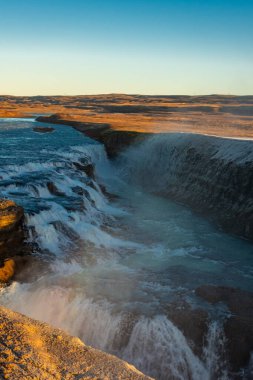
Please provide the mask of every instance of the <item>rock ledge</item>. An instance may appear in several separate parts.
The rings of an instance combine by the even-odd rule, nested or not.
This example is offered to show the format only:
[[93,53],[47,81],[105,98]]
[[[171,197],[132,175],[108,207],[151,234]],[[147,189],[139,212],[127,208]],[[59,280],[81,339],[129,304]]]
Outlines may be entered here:
[[72,337],[60,330],[49,326],[2,307],[0,307],[0,325],[1,329],[0,336],[0,378],[16,380],[27,379],[38,379],[42,380],[55,379],[62,380],[60,379],[75,380],[79,379],[134,380],[146,380],[151,379],[144,375],[133,366],[113,356],[87,346],[76,337]]

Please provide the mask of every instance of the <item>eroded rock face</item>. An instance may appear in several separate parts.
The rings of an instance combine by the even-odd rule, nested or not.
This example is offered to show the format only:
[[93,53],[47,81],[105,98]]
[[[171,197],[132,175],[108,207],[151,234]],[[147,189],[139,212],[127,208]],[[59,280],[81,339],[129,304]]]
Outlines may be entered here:
[[17,205],[12,200],[1,199],[0,202],[0,286],[10,281],[14,274],[16,269],[20,264],[16,265],[16,261],[18,262],[19,256],[24,253],[25,239],[25,231],[23,223],[24,215],[23,208]]
[[203,299],[210,303],[214,304],[220,302],[225,303],[231,313],[230,317],[224,322],[224,330],[227,341],[226,343],[229,356],[230,365],[232,370],[237,371],[241,368],[247,367],[249,363],[251,353],[253,350],[253,293],[248,292],[238,289],[228,287],[205,285],[196,289],[196,294]]
[[17,205],[13,201],[5,199],[1,199],[0,202],[0,226],[1,232],[7,231],[11,231],[18,225],[21,220],[23,216],[23,208]]
[[0,307],[0,357],[5,359],[0,362],[0,377],[4,379],[20,380],[21,379],[38,379],[43,380],[56,379],[60,380],[65,379],[74,380],[81,379],[134,380],[151,379],[144,375],[131,365],[113,356],[87,346],[76,337],[72,337],[60,330],[52,328],[44,323],[41,323],[2,307]]
[[0,265],[6,259],[17,255],[21,252],[23,248],[23,244],[25,237],[23,225],[24,212],[23,208],[17,205],[13,201],[9,200],[1,199],[0,202]]
[[6,283],[13,277],[15,270],[15,261],[12,259],[9,259],[5,260],[2,267],[0,267],[0,283]]
[[89,163],[90,164],[82,164],[78,162],[73,162],[73,164],[76,168],[77,169],[83,172],[89,177],[92,179],[96,178],[95,177],[95,170],[93,165]]
[[204,344],[204,340],[207,334],[209,321],[209,317],[207,311],[200,308],[193,309],[189,304],[184,301],[180,303],[172,303],[167,306],[166,310],[166,314],[171,321],[180,329],[189,342],[194,353],[200,357],[202,356],[202,351]]
[[50,181],[51,182],[47,182],[47,187],[49,191],[52,195],[60,196],[64,196],[64,192],[61,192],[54,183]]

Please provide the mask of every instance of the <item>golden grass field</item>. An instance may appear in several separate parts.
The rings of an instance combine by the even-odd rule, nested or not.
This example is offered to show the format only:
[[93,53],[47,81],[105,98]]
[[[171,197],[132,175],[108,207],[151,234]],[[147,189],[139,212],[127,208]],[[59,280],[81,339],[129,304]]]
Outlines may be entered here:
[[61,114],[60,119],[80,121],[84,123],[109,124],[112,129],[119,130],[156,133],[165,132],[190,132],[230,137],[253,138],[253,96],[223,96],[219,95],[203,96],[153,96],[110,94],[108,95],[80,96],[46,96],[24,97],[0,96],[0,117],[31,117],[41,115]]

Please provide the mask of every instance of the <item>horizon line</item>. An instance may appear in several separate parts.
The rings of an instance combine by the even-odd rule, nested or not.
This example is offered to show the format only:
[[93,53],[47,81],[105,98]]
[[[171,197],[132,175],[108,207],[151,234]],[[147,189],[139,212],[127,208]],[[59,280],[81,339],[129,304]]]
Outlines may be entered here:
[[126,93],[122,92],[116,93],[118,92],[111,92],[113,93],[107,92],[109,93],[103,93],[71,94],[48,94],[40,95],[42,94],[28,95],[0,94],[1,97],[67,97],[65,96],[71,97],[92,96],[118,96],[122,95],[133,96],[143,96],[168,97],[172,96],[175,97],[200,97],[202,96],[207,97],[216,96],[237,97],[244,97],[253,96],[253,92],[252,94],[231,94],[221,93],[199,94],[159,94],[137,93]]

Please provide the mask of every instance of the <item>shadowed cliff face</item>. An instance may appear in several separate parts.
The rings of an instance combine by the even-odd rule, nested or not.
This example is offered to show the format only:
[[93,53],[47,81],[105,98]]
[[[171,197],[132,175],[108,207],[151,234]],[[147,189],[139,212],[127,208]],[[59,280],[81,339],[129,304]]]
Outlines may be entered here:
[[113,356],[84,345],[78,338],[72,337],[60,330],[51,327],[4,308],[0,306],[0,324],[1,328],[0,345],[1,364],[0,373],[1,378],[14,380],[27,379],[77,379],[105,379],[131,380],[151,379],[144,375],[131,365]]

